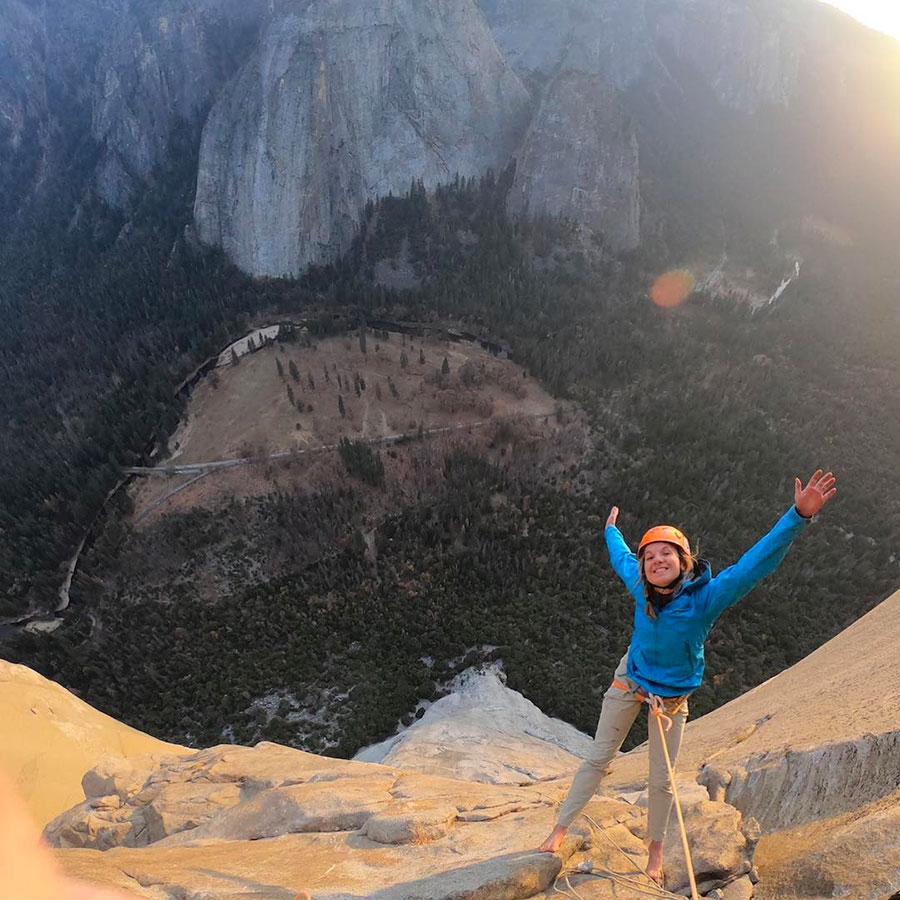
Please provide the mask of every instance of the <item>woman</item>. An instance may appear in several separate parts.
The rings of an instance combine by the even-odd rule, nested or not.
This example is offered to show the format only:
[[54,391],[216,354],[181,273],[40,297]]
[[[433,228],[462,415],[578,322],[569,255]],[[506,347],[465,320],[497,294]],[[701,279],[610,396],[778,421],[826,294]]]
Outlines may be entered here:
[[[604,530],[612,566],[635,598],[634,629],[630,646],[615,673],[613,684],[605,693],[595,739],[589,757],[579,769],[558,816],[557,825],[539,849],[545,852],[556,852],[572,822],[593,795],[605,771],[620,748],[641,707],[653,695],[660,697],[673,724],[664,737],[674,767],[688,714],[687,698],[701,683],[704,670],[704,642],[713,623],[723,611],[746,595],[756,584],[780,565],[791,543],[836,492],[834,474],[817,469],[805,487],[795,478],[794,504],[762,539],[742,556],[738,562],[712,578],[709,563],[692,555],[687,538],[674,526],[656,526],[644,534],[635,556],[616,526],[619,508],[612,507]],[[649,856],[647,873],[662,885],[664,840],[673,798],[658,728],[649,729]]]

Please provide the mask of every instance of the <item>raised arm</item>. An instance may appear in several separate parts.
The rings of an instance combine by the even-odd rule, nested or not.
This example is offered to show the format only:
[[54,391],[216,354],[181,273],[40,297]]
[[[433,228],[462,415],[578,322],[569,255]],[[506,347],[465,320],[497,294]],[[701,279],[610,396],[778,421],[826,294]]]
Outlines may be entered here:
[[836,480],[831,472],[824,473],[818,469],[804,488],[799,479],[795,479],[794,504],[779,520],[771,530],[752,547],[733,565],[722,571],[711,581],[706,594],[706,605],[710,620],[716,618],[721,612],[744,597],[764,578],[775,571],[783,560],[793,540],[808,524],[810,520],[836,492]]
[[605,528],[605,538],[613,569],[629,590],[633,590],[639,581],[639,564],[636,556],[628,546],[616,524],[619,511],[618,507],[613,506],[610,511]]

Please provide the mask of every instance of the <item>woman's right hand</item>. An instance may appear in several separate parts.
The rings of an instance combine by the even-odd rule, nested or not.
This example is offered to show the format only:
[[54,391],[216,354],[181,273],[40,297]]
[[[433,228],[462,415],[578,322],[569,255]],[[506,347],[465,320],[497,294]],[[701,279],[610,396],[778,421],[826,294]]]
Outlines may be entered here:
[[613,506],[610,510],[607,520],[606,525],[607,527],[616,525],[617,519],[619,512],[619,507]]

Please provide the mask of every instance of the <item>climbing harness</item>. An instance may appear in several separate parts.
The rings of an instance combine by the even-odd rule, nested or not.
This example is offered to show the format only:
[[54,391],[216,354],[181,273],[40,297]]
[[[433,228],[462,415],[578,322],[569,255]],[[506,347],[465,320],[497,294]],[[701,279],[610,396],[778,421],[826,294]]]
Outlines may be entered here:
[[[670,717],[679,713],[688,699],[690,695],[683,695],[674,697],[657,697],[664,707],[665,714],[664,718],[668,719],[667,731],[671,728],[672,724]],[[634,687],[617,679],[613,679],[612,686],[628,693],[632,693],[638,697],[641,701],[651,704],[651,698],[657,696],[651,694],[644,689],[638,686]]]

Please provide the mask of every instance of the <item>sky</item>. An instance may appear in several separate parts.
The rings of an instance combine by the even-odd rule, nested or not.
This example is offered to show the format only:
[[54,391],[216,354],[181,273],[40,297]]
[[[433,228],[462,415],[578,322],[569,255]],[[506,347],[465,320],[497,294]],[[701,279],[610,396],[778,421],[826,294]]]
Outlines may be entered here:
[[880,30],[900,39],[900,0],[825,0],[825,1],[855,17],[870,27]]

